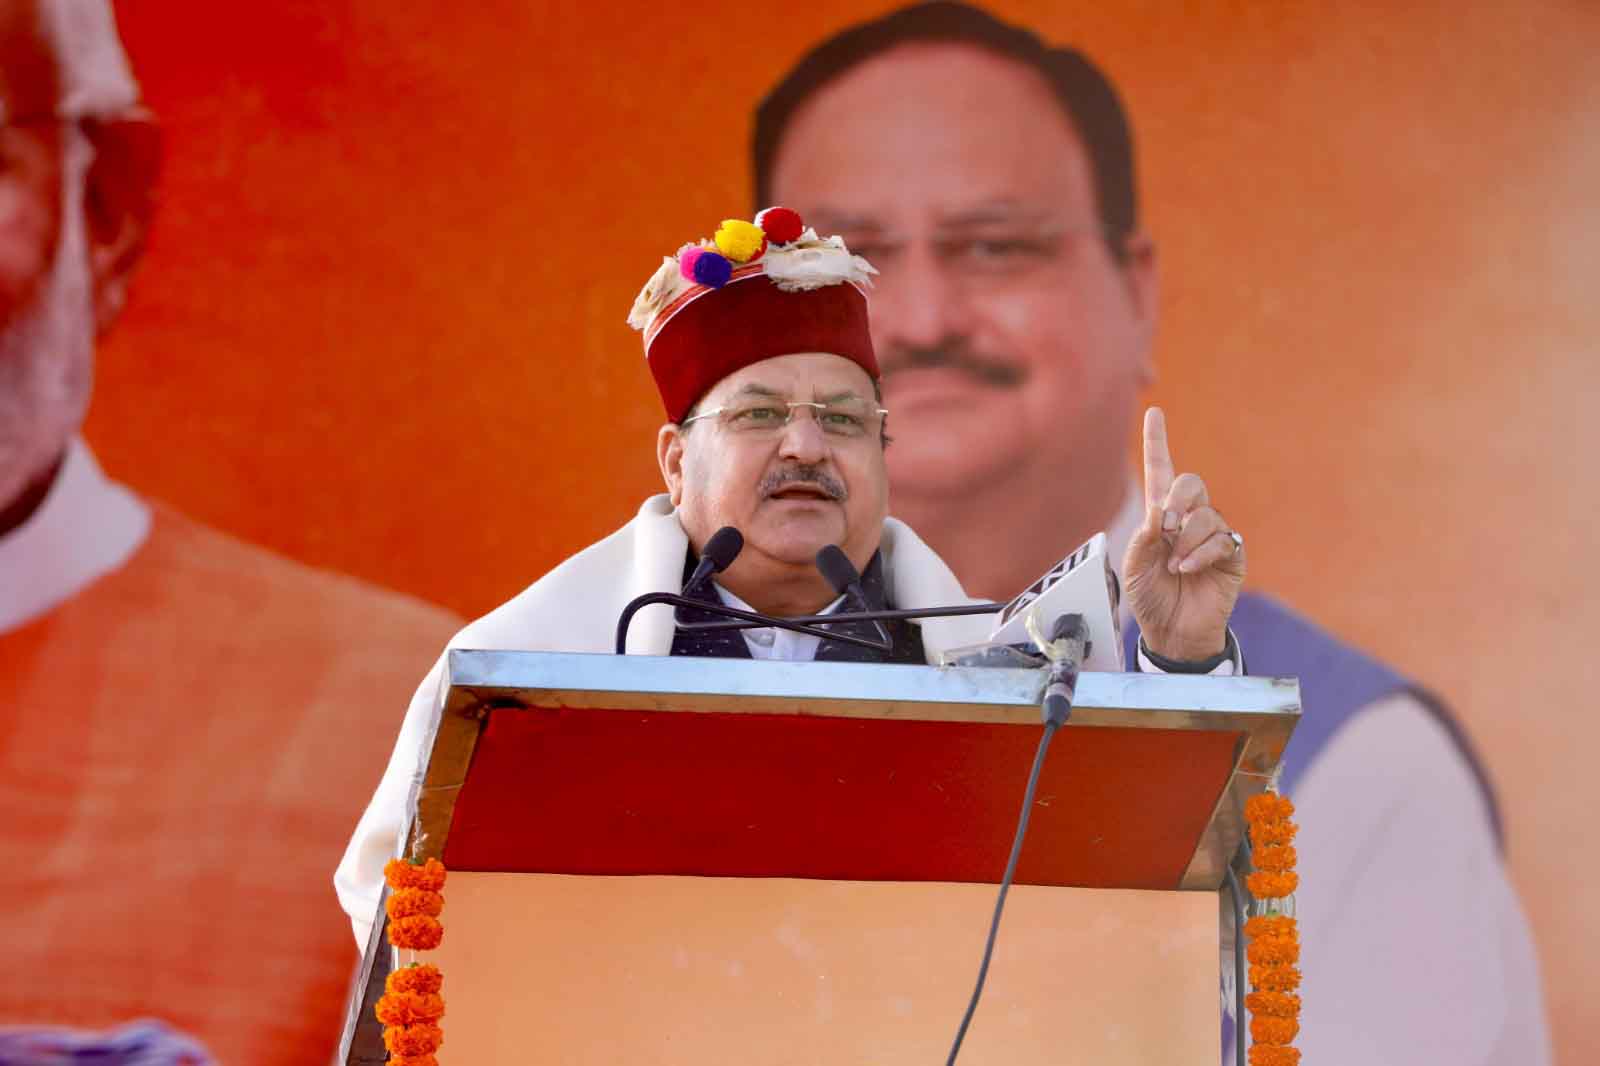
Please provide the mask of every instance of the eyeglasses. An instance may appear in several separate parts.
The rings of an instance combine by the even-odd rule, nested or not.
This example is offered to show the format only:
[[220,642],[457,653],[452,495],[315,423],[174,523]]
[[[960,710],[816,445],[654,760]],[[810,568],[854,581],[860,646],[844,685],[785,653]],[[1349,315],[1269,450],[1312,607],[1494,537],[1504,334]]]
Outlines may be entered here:
[[857,399],[842,399],[825,402],[811,401],[786,401],[765,397],[756,397],[704,411],[683,420],[679,426],[687,426],[697,421],[715,417],[722,428],[734,434],[753,436],[778,434],[791,422],[797,408],[810,408],[820,429],[829,436],[846,439],[869,437],[880,433],[888,410]]

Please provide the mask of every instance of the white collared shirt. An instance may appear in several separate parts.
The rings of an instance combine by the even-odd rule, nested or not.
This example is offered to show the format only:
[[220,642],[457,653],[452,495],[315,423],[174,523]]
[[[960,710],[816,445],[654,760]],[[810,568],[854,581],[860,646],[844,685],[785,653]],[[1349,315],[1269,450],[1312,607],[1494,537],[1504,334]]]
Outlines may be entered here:
[[150,530],[151,510],[129,490],[107,479],[86,443],[74,437],[52,487],[39,507],[23,524],[0,537],[0,634],[8,633],[49,612],[99,578],[121,566],[143,544]]
[[[820,637],[772,627],[741,630],[753,659],[780,661],[814,661],[821,640]],[[719,584],[715,584],[716,591],[726,605],[735,609],[754,612],[754,608]],[[840,596],[818,613],[827,614],[835,612],[844,603],[844,597]]]

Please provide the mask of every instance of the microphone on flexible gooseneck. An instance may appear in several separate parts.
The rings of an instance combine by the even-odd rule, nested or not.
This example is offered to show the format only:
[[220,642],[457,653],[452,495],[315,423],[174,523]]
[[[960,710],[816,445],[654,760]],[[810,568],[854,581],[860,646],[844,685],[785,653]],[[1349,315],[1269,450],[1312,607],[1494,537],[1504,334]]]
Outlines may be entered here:
[[866,604],[864,591],[860,585],[860,574],[838,545],[829,544],[818,550],[815,559],[817,567],[836,593],[855,600],[865,608]]
[[707,541],[695,569],[683,587],[682,594],[688,596],[698,589],[712,574],[724,571],[742,551],[744,539],[737,527],[725,526],[715,532]]
[[[617,621],[615,650],[618,655],[626,654],[626,638],[633,618],[643,607],[659,604],[673,605],[676,629],[686,632],[727,631],[757,628],[778,628],[835,642],[849,644],[876,651],[890,651],[894,644],[881,623],[886,619],[906,619],[991,614],[1004,605],[993,603],[972,603],[901,610],[886,609],[784,618],[779,618],[727,606],[716,597],[697,599],[688,595],[702,587],[711,574],[727,569],[743,548],[743,537],[736,528],[724,526],[709,538],[698,562],[681,593],[651,592],[636,597],[625,606]],[[850,596],[867,605],[859,574],[839,548],[823,549],[831,561],[817,565],[840,595]],[[879,636],[868,638],[841,631],[839,627],[855,622],[872,622]],[[721,621],[685,621],[675,613],[680,607],[715,616]]]
[[[861,575],[842,550],[837,545],[829,544],[820,549],[815,556],[817,568],[837,594],[845,597],[848,603],[854,603],[860,611],[872,610],[861,584]],[[881,621],[873,620],[873,625],[885,650],[892,648],[893,642]]]

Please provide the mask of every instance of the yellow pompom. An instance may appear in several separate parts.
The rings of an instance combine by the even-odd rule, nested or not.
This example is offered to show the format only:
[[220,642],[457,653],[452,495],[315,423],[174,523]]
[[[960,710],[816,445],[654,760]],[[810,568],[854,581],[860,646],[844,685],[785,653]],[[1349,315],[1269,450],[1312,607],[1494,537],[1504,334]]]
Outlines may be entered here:
[[719,252],[733,262],[743,263],[749,260],[761,250],[765,237],[763,231],[757,226],[747,221],[730,219],[724,221],[714,235],[714,241]]

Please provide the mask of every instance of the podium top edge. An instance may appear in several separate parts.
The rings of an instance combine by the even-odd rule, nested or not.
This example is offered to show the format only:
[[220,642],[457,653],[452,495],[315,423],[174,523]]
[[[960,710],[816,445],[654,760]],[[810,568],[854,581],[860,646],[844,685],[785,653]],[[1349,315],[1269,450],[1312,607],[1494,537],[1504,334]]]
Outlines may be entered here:
[[[791,704],[807,713],[821,715],[966,718],[963,709],[973,711],[973,720],[1037,722],[1045,678],[1044,670],[858,663],[759,661],[755,660],[453,649],[447,657],[448,703],[502,701],[538,706],[601,706],[680,710],[727,710],[726,700],[755,700],[773,710]],[[1293,678],[1086,672],[1080,676],[1073,708],[1079,724],[1109,724],[1125,712],[1177,712],[1189,728],[1239,728],[1239,717],[1275,719],[1291,727],[1301,710],[1299,683]]]

